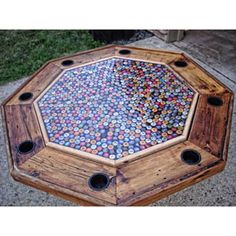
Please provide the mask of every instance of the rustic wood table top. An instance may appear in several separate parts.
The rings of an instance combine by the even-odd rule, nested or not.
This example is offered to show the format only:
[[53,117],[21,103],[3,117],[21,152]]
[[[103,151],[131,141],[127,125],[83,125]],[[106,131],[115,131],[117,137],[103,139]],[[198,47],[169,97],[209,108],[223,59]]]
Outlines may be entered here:
[[123,46],[108,45],[104,47],[49,61],[40,69],[3,103],[2,109],[7,137],[8,152],[11,175],[16,180],[42,190],[84,205],[146,205],[200,181],[223,170],[226,163],[232,114],[233,94],[230,90],[191,59],[182,53],[159,50],[154,50]]

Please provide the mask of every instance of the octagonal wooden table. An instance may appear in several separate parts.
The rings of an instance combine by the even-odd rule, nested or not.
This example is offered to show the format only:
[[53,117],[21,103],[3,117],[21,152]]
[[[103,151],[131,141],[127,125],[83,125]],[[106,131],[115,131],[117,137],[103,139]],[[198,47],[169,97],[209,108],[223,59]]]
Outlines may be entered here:
[[6,137],[11,175],[16,180],[42,190],[84,205],[145,205],[150,203],[198,182],[223,170],[226,163],[232,113],[233,92],[225,86],[183,53],[110,45],[104,47],[49,61],[35,73],[11,96],[3,103],[2,112],[5,121]]

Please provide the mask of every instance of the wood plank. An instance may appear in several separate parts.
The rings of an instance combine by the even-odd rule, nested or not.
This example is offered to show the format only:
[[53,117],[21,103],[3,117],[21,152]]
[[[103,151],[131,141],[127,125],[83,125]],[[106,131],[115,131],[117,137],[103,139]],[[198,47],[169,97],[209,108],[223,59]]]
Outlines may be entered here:
[[[117,196],[119,205],[129,205],[134,203],[144,198],[149,197],[160,192],[164,189],[167,189],[174,185],[181,185],[181,181],[188,178],[194,172],[198,173],[202,169],[219,160],[218,158],[206,152],[200,148],[193,144],[188,141],[185,142],[161,151],[155,154],[150,155],[145,158],[137,160],[121,167],[117,171]],[[183,150],[187,149],[193,149],[197,151],[201,154],[202,159],[200,164],[196,165],[188,165],[183,162],[180,157]]]
[[[202,68],[196,63],[188,57],[183,54],[182,55],[182,56],[171,62],[169,64],[170,67],[181,76],[192,86],[200,93],[203,94],[209,94],[222,93],[226,91],[227,90],[226,86],[225,86]],[[179,61],[177,60],[182,60],[186,62],[188,66],[184,67],[179,67],[175,66],[175,61]]]
[[[185,179],[181,179],[181,184],[176,184],[173,182],[169,187],[151,195],[152,194],[148,193],[146,198],[138,198],[136,199],[137,201],[131,204],[134,206],[145,206],[147,205],[155,202],[172,194],[182,190],[201,181],[202,181],[224,170],[225,165],[225,161],[218,161],[206,167],[202,169],[201,168],[201,172],[193,172],[192,175]],[[125,203],[128,204],[128,203],[129,202]]]
[[157,49],[157,48],[153,49],[140,47],[131,46],[121,45],[116,45],[116,54],[118,50],[124,49],[128,49],[135,50],[141,52],[149,52],[154,54],[158,53],[165,54],[169,54],[178,56],[179,54],[181,57],[182,53],[180,52],[174,51],[163,49],[159,49],[161,48]]
[[[47,147],[20,166],[20,170],[32,175],[38,179],[45,182],[46,189],[47,183],[49,183],[64,189],[65,193],[74,192],[79,194],[83,199],[97,203],[102,202],[108,204],[116,204],[115,179],[116,169],[105,165],[89,161],[89,160],[76,157],[75,156],[63,153],[58,150],[48,147]],[[98,172],[106,173],[111,181],[107,189],[100,191],[95,191],[91,189],[88,185],[88,180],[90,176]]]
[[[109,57],[113,56],[115,53],[115,46],[113,45],[108,45],[108,46],[95,49],[96,50],[91,50],[82,52],[72,55],[54,60],[53,63],[62,69],[67,69],[79,66],[83,64],[90,63],[99,60]],[[65,60],[73,60],[74,62],[75,63],[70,66],[63,66],[61,63]]]
[[[54,80],[62,71],[59,67],[51,63],[49,63],[32,78],[32,76],[23,87],[15,92],[13,97],[7,102],[7,105],[29,104],[31,104],[34,99]],[[28,100],[24,101],[21,101],[18,99],[21,94],[26,92],[30,92],[33,93],[33,99]]]
[[230,137],[232,124],[233,111],[234,101],[234,94],[231,94],[230,105],[229,103],[228,119],[226,130],[225,140],[224,145],[222,157],[224,161],[227,161],[229,145],[230,141]]
[[11,171],[11,176],[12,176],[14,180],[32,187],[46,192],[54,195],[54,196],[62,198],[66,200],[71,201],[77,204],[79,204],[83,206],[96,206],[98,205],[89,201],[84,200],[83,198],[81,199],[79,194],[72,191],[67,190],[66,194],[64,188],[62,188],[53,184],[49,183],[48,182],[45,186],[45,182],[40,180],[41,179],[33,178],[32,176],[32,178],[28,176],[22,172],[15,169]]
[[[123,46],[117,46],[115,55],[119,57],[119,56],[122,57],[141,60],[145,60],[154,62],[158,63],[164,63],[168,64],[177,59],[178,58],[179,58],[180,53],[167,51],[161,50],[153,50],[140,48]],[[122,55],[118,52],[123,49],[126,49],[131,50],[131,53],[126,55]]]
[[180,136],[175,138],[171,140],[169,140],[164,143],[158,144],[138,152],[127,156],[117,160],[113,160],[99,156],[72,148],[68,147],[48,141],[46,144],[48,146],[66,153],[73,154],[80,157],[88,159],[93,161],[98,162],[112,166],[118,166],[124,164],[122,163],[127,163],[132,161],[136,159],[138,159],[156,152],[160,150],[164,149],[181,142],[186,140],[188,136],[181,135]]
[[2,103],[1,105],[3,106],[7,104],[15,95],[17,93],[29,83],[38,73],[46,67],[49,63],[48,62],[46,63],[40,68],[36,71],[25,81],[13,92],[15,93],[13,93],[6,98]]
[[199,99],[196,110],[189,136],[188,140],[200,147],[206,151],[220,158],[222,158],[224,144],[225,140],[226,130],[229,116],[230,118],[229,109],[230,101],[231,97],[230,93],[223,93],[216,96],[219,97],[223,100],[223,106],[212,106],[207,103],[208,96],[200,96]]
[[[45,146],[39,125],[37,119],[34,109],[32,105],[26,104],[28,105],[19,105],[5,106],[5,111],[7,131],[8,138],[9,138],[11,154],[15,164],[18,166],[25,162],[29,158],[31,157],[39,151]],[[26,154],[22,154],[18,153],[17,145],[27,140],[32,140],[35,144],[35,150],[30,153]]]

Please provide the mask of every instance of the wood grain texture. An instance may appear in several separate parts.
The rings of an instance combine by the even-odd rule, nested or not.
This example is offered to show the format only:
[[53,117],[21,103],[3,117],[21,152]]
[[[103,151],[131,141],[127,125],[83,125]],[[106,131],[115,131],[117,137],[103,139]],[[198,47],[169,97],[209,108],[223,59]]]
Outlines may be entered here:
[[133,46],[119,45],[115,45],[116,49],[116,53],[120,50],[125,49],[136,50],[138,52],[143,53],[141,52],[155,54],[162,53],[160,54],[174,55],[179,56],[177,55],[182,55],[183,53],[175,51],[168,50],[162,49],[154,49],[138,47]]
[[222,157],[224,161],[227,161],[228,155],[228,150],[230,142],[230,138],[232,123],[233,112],[234,100],[234,94],[231,94],[230,103],[229,105],[228,118],[227,126],[225,127],[226,131],[225,140],[223,151]]
[[[183,54],[177,58],[169,64],[170,67],[181,76],[192,86],[201,94],[209,94],[222,93],[226,91],[227,90],[226,86],[223,86],[219,81],[215,80],[213,76],[212,76],[203,69],[189,58],[185,55]],[[186,62],[188,66],[184,67],[179,67],[175,66],[175,61],[179,61],[177,60],[182,60]]]
[[108,158],[106,158],[93,154],[85,152],[72,148],[64,146],[52,142],[48,142],[47,141],[46,146],[59,150],[66,153],[73,154],[82,158],[100,163],[106,164],[110,166],[118,167],[124,163],[130,162],[137,159],[142,158],[146,156],[156,152],[160,150],[165,149],[171,146],[184,141],[187,139],[187,136],[181,135],[171,140],[169,140],[164,143],[159,144],[148,148],[133,154],[123,157],[120,159],[116,160],[112,160]]
[[230,101],[231,97],[230,93],[217,94],[217,97],[220,97],[223,101],[223,106],[212,106],[207,103],[208,96],[200,96],[199,99],[196,110],[188,140],[197,145],[206,151],[222,159],[223,149],[225,141],[228,119],[231,115],[229,112],[229,106],[233,106]]
[[[51,62],[56,65],[62,69],[66,69],[71,68],[82,65],[83,64],[89,63],[106,58],[115,55],[115,46],[113,45],[107,45],[109,46],[102,47],[92,50],[82,52],[72,55],[68,56],[70,57],[65,57],[54,60],[54,61]],[[70,66],[63,66],[61,63],[65,60],[73,60],[74,62],[74,64]]]
[[[164,63],[168,64],[175,60],[180,54],[180,53],[162,50],[153,50],[140,48],[134,47],[121,46],[117,46],[116,49],[115,55],[119,57],[131,58],[141,60],[146,60],[155,62]],[[131,53],[126,55],[123,55],[118,52],[123,49],[127,49],[131,51]]]
[[[86,159],[82,159],[78,157],[63,153],[59,151],[52,148],[47,147],[41,151],[34,156],[19,167],[21,171],[23,171],[36,178],[42,180],[40,181],[45,181],[45,185],[49,183],[64,189],[64,192],[69,194],[74,191],[74,195],[85,200],[104,205],[116,204],[115,179],[116,169],[105,165],[89,161]],[[109,177],[110,181],[108,188],[103,191],[95,191],[91,189],[88,185],[88,181],[90,176],[98,172],[106,173]]]
[[[83,205],[146,205],[200,181],[223,170],[227,159],[233,104],[233,96],[231,91],[211,75],[205,71],[190,58],[181,53],[122,46],[109,45],[104,47],[53,60],[46,64],[40,69],[19,89],[9,98],[5,101],[2,110],[9,147],[9,164],[11,173],[14,179],[23,183]],[[149,61],[166,64],[185,80],[200,94],[198,99],[193,121],[188,120],[187,124],[191,127],[189,134],[185,132],[185,139],[180,139],[181,143],[173,143],[167,147],[144,153],[138,158],[127,157],[115,166],[108,163],[98,162],[95,158],[90,160],[85,156],[68,152],[62,148],[45,146],[48,141],[44,132],[44,138],[39,124],[40,116],[36,114],[34,105],[44,90],[49,88],[52,83],[56,80],[62,71],[67,69],[113,56]],[[94,191],[88,185],[89,177],[98,172],[103,172],[109,176],[110,184],[104,191]],[[180,158],[181,152],[186,149],[194,149],[201,154],[202,159],[199,165],[187,165]],[[17,145],[26,140],[33,140],[36,144],[36,148],[32,153],[24,155],[17,153]],[[217,107],[211,106],[206,102],[209,95],[221,97],[224,105]],[[21,102],[17,99],[22,92],[33,92],[34,96],[30,101]],[[175,67],[174,62],[178,60],[184,60],[188,63],[187,67]],[[61,66],[61,62],[68,59],[73,60],[74,64],[68,67]],[[132,54],[124,55],[118,54],[120,49],[130,49]]]
[[[20,90],[15,92],[14,96],[7,102],[7,105],[29,104],[31,104],[34,99],[54,80],[62,71],[59,67],[51,63],[50,63],[45,66],[43,70],[39,71],[33,78],[29,79],[25,85]],[[21,94],[26,92],[30,92],[33,93],[33,98],[29,100],[25,101],[21,101],[18,99]]]
[[[157,192],[153,191],[153,193],[148,192],[146,193],[146,197],[145,194],[140,197],[136,197],[136,202],[131,202],[131,205],[136,206],[145,206],[147,205],[155,202],[172,194],[182,190],[188,187],[206,179],[224,170],[225,165],[225,161],[217,161],[207,166],[203,168],[202,168],[197,171],[193,172],[189,175],[185,176],[186,178],[182,177],[174,181],[170,182],[169,181],[169,186],[168,188],[164,188]],[[178,184],[178,180],[181,181],[181,184]],[[126,201],[126,205],[130,204]]]
[[[173,188],[172,187],[178,184],[181,189],[182,182],[189,178],[194,178],[194,175],[199,173],[213,163],[219,161],[219,159],[203,150],[190,142],[186,141],[186,142],[179,144],[142,159],[136,160],[117,169],[117,200],[119,205],[131,205],[145,198],[155,195],[161,198],[158,194],[165,189]],[[186,149],[194,149],[200,153],[202,159],[199,165],[186,165],[181,159],[181,152]]]
[[[5,111],[7,131],[8,139],[9,137],[11,155],[14,161],[15,165],[19,166],[39,151],[45,146],[39,125],[37,119],[34,109],[32,105],[26,104],[28,105],[19,105],[5,106]],[[19,154],[17,150],[18,145],[26,140],[30,140],[35,142],[35,149],[31,153],[25,154]]]
[[[65,191],[64,187],[57,186],[53,184],[49,183],[46,184],[45,182],[37,178],[28,176],[27,174],[22,171],[21,171],[14,169],[11,172],[11,176],[12,176],[14,180],[19,182],[37,189],[54,195],[55,196],[75,203],[84,206],[99,206],[91,201],[87,201],[82,198],[79,194],[69,190]],[[104,202],[103,202],[103,204],[108,204]]]

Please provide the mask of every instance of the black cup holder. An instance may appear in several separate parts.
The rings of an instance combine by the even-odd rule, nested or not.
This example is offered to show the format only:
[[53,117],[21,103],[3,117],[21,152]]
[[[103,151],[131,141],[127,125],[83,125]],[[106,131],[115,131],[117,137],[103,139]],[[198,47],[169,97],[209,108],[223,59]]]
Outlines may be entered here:
[[33,96],[34,95],[30,92],[24,92],[26,93],[22,93],[19,97],[18,99],[21,101],[25,101],[30,100]]
[[185,163],[189,165],[195,165],[199,164],[201,160],[201,156],[200,153],[195,150],[191,149],[187,149],[189,150],[184,150],[181,154],[181,160]]
[[119,49],[119,54],[124,55],[132,54],[131,53],[131,51],[127,49],[121,49],[120,51]]
[[61,64],[64,66],[70,66],[74,64],[74,61],[72,60],[64,60],[64,62],[63,60]]
[[29,140],[28,140],[26,141],[25,141],[19,144],[17,148],[18,153],[23,154],[27,154],[33,151],[35,147],[35,143]]
[[186,67],[188,65],[187,62],[186,62],[183,60],[178,60],[174,62],[174,65],[177,67]]
[[89,186],[92,190],[99,191],[106,189],[109,185],[109,176],[103,173],[96,173],[94,174],[90,177],[88,182]]
[[210,96],[209,98],[208,96],[207,103],[213,106],[219,106],[223,105],[223,102],[221,98],[219,97],[214,96]]

